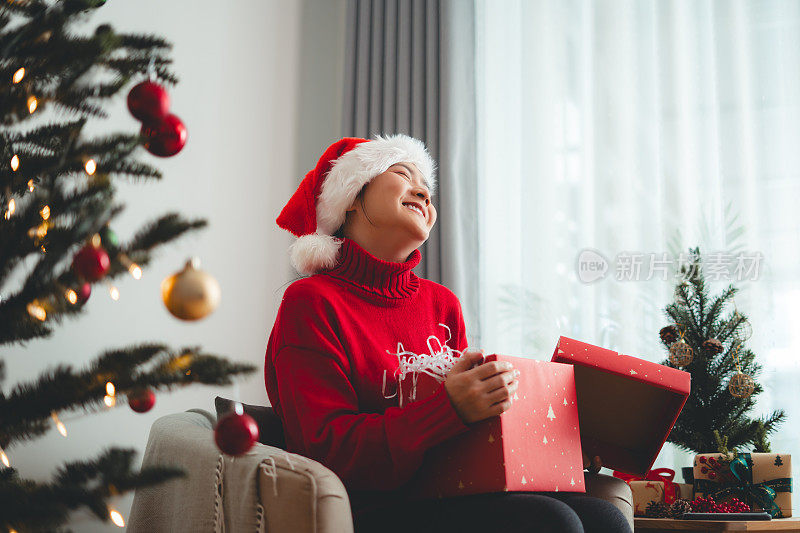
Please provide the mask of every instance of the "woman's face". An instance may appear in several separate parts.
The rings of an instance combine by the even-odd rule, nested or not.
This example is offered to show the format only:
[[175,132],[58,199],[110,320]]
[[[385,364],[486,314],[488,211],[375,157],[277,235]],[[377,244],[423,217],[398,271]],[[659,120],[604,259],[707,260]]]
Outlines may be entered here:
[[[401,162],[391,166],[383,173],[373,178],[363,189],[363,203],[357,198],[349,208],[356,213],[348,213],[348,218],[354,217],[353,223],[366,224],[370,229],[369,233],[377,232],[384,233],[387,237],[405,241],[417,241],[417,247],[427,240],[431,229],[436,221],[437,213],[430,199],[430,192],[423,177],[414,164]],[[414,210],[404,204],[414,204],[419,210]]]

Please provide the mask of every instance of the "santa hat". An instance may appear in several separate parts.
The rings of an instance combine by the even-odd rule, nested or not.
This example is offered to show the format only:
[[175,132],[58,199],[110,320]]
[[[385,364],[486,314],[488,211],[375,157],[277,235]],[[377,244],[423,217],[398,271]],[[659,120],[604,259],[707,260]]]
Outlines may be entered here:
[[302,275],[311,275],[321,270],[333,268],[336,264],[337,256],[342,241],[333,236],[346,220],[346,211],[363,187],[376,176],[383,173],[391,166],[400,162],[412,162],[423,176],[432,194],[435,190],[435,164],[422,141],[403,134],[396,134],[385,137],[378,135],[373,140],[351,137],[345,137],[329,146],[313,170],[309,171],[276,220],[278,225],[296,235],[298,239],[290,246],[290,258],[292,266]]

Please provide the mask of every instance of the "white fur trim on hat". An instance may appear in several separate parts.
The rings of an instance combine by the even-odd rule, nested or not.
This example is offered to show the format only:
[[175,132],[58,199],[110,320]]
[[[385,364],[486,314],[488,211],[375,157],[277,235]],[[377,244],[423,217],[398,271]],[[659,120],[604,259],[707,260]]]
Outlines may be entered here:
[[299,274],[306,276],[311,275],[322,269],[332,269],[336,264],[336,257],[342,241],[330,235],[326,235],[316,233],[304,235],[296,239],[294,243],[289,248],[291,264]]
[[317,203],[317,234],[334,234],[346,220],[346,211],[364,185],[396,163],[403,162],[413,163],[424,177],[433,196],[436,187],[435,164],[422,141],[403,134],[397,134],[385,137],[377,135],[375,139],[361,143],[335,160],[330,171],[323,182]]

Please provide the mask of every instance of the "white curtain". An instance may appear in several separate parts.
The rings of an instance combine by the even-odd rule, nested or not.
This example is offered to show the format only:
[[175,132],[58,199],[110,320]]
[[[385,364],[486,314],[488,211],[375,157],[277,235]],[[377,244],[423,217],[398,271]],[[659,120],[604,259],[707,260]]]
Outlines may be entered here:
[[[482,345],[487,351],[549,359],[560,334],[658,362],[666,358],[657,333],[668,322],[662,310],[672,299],[674,269],[680,253],[697,244],[708,261],[713,252],[731,254],[716,258],[748,260],[751,271],[723,270],[711,287],[715,292],[732,282],[740,288],[735,306],[749,316],[755,335],[747,342],[764,368],[758,379],[767,391],[758,396],[757,416],[783,407],[789,419],[771,439],[773,451],[796,452],[800,436],[800,311],[800,217],[796,208],[800,195],[800,1],[684,1],[478,0],[476,9],[481,243]],[[607,260],[606,276],[588,284],[577,274],[580,253]],[[678,468],[692,464],[690,456],[667,444],[655,465]],[[640,260],[639,280],[618,268]],[[671,270],[650,269],[653,259]],[[795,460],[794,475],[797,480],[799,458]]]

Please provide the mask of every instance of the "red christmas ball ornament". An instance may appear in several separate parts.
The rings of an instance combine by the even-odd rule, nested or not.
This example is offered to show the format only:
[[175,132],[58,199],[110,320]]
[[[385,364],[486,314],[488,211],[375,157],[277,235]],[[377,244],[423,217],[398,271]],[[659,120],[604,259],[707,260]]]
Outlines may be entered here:
[[91,294],[92,289],[91,288],[91,284],[87,282],[82,285],[79,289],[77,294],[78,298],[81,303],[85,303],[89,298]]
[[168,157],[177,154],[184,146],[187,140],[188,132],[186,127],[179,117],[173,114],[168,114],[162,120],[149,123],[143,123],[140,134],[146,137],[145,148],[154,155],[161,157]]
[[170,102],[169,96],[165,89],[160,85],[151,81],[145,81],[133,87],[129,93],[127,100],[128,109],[135,118],[142,122],[148,122],[152,123],[157,122],[164,118],[168,113]]
[[128,402],[131,409],[136,412],[140,413],[144,413],[150,410],[154,406],[156,398],[155,393],[149,389],[144,389],[131,392],[128,396]]
[[259,438],[259,431],[255,420],[247,414],[232,412],[220,419],[215,429],[215,441],[218,447],[222,452],[232,456],[239,456],[249,451]]
[[89,245],[82,247],[78,252],[73,259],[72,267],[76,274],[88,281],[96,281],[102,278],[108,272],[110,265],[110,260],[108,255],[102,247],[96,247]]

